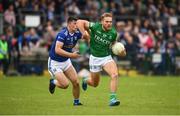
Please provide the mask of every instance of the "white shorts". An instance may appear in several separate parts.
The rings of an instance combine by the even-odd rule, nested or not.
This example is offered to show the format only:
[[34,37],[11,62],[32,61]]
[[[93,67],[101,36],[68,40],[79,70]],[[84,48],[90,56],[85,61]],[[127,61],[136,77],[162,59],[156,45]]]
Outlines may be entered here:
[[52,77],[54,77],[56,73],[61,72],[63,72],[67,70],[72,64],[70,59],[66,60],[68,61],[60,62],[56,61],[51,59],[50,57],[48,60],[48,70]]
[[108,63],[114,60],[112,58],[110,55],[105,57],[97,57],[90,55],[89,64],[91,73],[92,72],[98,72],[102,71],[103,66]]

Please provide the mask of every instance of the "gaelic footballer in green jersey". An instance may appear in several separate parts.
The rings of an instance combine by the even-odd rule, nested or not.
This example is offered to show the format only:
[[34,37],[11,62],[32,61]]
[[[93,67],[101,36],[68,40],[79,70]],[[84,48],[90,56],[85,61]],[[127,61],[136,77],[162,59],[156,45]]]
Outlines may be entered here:
[[[111,78],[110,85],[110,101],[109,105],[112,106],[117,106],[121,103],[119,102],[121,101],[117,100],[117,93],[116,95],[118,80],[118,71],[117,66],[115,62],[112,58],[111,55],[110,46],[116,41],[117,33],[114,27],[112,27],[112,14],[108,13],[104,13],[101,17],[101,21],[96,23],[85,21],[87,20],[79,20],[77,21],[77,25],[79,29],[83,35],[82,36],[87,39],[89,36],[86,32],[90,32],[90,50],[91,53],[89,61],[90,73],[91,73],[89,78],[85,78],[84,76],[82,86],[84,90],[86,90],[88,85],[95,87],[97,87],[99,83],[100,79],[100,72],[103,68],[105,70],[110,77]],[[120,56],[125,54],[125,52],[124,50],[121,54],[120,52]]]
[[90,51],[93,56],[98,57],[104,57],[110,55],[111,55],[111,51],[110,47],[112,43],[116,41],[117,33],[114,27],[107,31],[104,31],[102,27],[102,24],[98,22],[96,23],[90,22],[89,24],[89,28],[91,32],[90,35]]

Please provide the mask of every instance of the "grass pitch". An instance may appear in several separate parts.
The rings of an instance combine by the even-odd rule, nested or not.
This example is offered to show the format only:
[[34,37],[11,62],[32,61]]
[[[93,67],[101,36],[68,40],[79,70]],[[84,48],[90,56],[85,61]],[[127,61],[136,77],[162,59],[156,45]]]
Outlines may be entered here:
[[140,115],[153,115],[157,114],[166,115],[180,115],[180,78],[174,77],[136,77],[138,78],[123,77],[119,79],[119,87],[117,93],[121,101],[121,105],[117,107],[108,107],[109,99],[109,83],[110,79],[102,76],[100,84],[97,88],[88,87],[88,90],[84,92],[81,88],[81,102],[85,105],[76,107],[73,106],[73,100],[71,90],[72,86],[65,90],[60,89],[56,88],[55,94],[51,95],[48,91],[49,78],[32,76],[27,77],[14,77],[0,78],[0,114],[16,114],[20,115],[31,114],[37,115],[40,114],[44,115],[47,114],[80,115],[122,115],[126,114],[131,115],[131,114]]

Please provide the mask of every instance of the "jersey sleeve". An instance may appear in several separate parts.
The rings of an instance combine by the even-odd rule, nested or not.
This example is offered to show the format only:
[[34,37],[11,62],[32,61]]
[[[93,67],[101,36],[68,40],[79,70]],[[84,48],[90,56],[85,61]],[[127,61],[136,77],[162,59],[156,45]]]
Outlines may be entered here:
[[66,37],[65,34],[61,33],[60,33],[56,36],[56,40],[64,43]]
[[94,30],[95,29],[96,23],[93,22],[89,22],[89,28],[90,30]]

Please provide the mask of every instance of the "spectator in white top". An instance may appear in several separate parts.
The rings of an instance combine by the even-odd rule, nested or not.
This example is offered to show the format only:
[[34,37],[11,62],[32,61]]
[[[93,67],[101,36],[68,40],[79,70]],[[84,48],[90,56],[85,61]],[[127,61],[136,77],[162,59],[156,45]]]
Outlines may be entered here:
[[76,2],[73,2],[72,4],[68,6],[68,12],[78,15],[82,14],[81,13],[81,12],[77,5],[76,6]]
[[5,12],[4,15],[5,22],[6,22],[11,25],[14,26],[16,25],[16,18],[14,10],[14,6],[11,4]]

